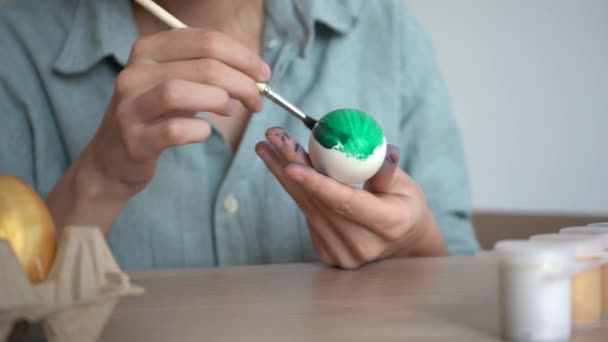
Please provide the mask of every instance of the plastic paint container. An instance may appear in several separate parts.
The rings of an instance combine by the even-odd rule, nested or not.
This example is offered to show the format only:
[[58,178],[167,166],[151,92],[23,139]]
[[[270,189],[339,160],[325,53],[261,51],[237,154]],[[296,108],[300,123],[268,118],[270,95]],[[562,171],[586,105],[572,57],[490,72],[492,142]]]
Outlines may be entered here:
[[[596,236],[601,237],[603,241],[604,253],[608,253],[608,225],[606,228],[602,228],[599,226],[587,226],[583,227],[569,227],[560,229],[560,234],[564,234],[583,235],[590,234]],[[602,311],[604,320],[608,320],[608,264],[604,263],[602,266]]]
[[599,326],[602,318],[602,306],[601,267],[604,253],[602,239],[591,235],[585,236],[577,235],[555,234],[543,234],[530,237],[530,240],[541,244],[556,245],[565,245],[573,247],[576,260],[587,265],[589,269],[583,272],[577,274],[572,277],[572,324],[574,329],[579,331],[592,329]]
[[498,264],[500,315],[501,333],[503,338],[514,341],[568,341],[571,334],[571,269],[575,259],[574,248],[568,245],[540,244],[525,240],[506,240],[496,243],[495,248]]

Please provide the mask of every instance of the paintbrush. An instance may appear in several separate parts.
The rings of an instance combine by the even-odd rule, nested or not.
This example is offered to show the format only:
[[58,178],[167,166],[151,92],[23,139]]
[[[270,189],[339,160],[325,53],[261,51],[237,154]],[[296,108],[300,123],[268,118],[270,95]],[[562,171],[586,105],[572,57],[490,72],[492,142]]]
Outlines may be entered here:
[[[286,100],[276,92],[266,83],[258,82],[257,84],[261,95],[266,97],[278,105],[303,122],[311,131],[318,121],[304,113],[295,106]],[[152,0],[133,0],[144,8],[150,13],[171,28],[187,28],[188,26],[167,11]]]

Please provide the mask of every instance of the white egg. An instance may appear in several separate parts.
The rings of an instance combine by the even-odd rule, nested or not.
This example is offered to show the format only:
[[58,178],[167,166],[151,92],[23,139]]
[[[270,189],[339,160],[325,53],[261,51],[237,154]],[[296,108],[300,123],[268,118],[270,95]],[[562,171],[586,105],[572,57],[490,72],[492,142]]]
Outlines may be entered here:
[[384,137],[382,144],[375,149],[372,154],[363,160],[348,155],[334,148],[330,149],[323,147],[314,137],[311,133],[309,141],[309,153],[311,161],[315,169],[332,178],[342,183],[349,185],[359,184],[367,180],[376,174],[381,167],[386,156],[387,144]]

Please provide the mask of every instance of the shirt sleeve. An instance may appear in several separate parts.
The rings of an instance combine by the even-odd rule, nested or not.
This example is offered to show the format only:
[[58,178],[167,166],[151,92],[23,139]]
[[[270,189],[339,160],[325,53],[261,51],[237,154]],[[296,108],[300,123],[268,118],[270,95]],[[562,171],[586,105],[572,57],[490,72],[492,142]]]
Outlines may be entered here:
[[462,139],[451,106],[447,90],[436,63],[430,39],[410,12],[400,4],[401,56],[401,107],[404,114],[400,122],[401,142],[401,166],[422,188],[429,206],[440,228],[451,255],[472,255],[480,248],[472,226],[471,217],[471,203],[470,188]]

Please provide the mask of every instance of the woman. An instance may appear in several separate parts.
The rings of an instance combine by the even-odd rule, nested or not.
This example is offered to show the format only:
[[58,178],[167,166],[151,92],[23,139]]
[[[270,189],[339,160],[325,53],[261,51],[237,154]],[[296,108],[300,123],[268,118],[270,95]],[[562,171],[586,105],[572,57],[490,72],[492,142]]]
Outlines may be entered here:
[[[426,36],[399,1],[251,0],[158,1],[192,29],[170,30],[143,9],[127,0],[22,0],[10,2],[0,12],[0,112],[2,116],[0,155],[0,172],[17,175],[30,183],[45,197],[58,227],[83,224],[100,226],[122,266],[128,269],[322,260],[328,264],[350,269],[386,257],[470,254],[478,248],[469,219],[469,194],[460,137]],[[306,112],[317,117],[335,108],[354,107],[372,114],[384,129],[390,146],[382,169],[361,188],[346,186],[313,171],[303,145],[310,131],[275,105],[264,104],[255,82],[267,82]]]

